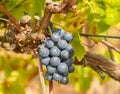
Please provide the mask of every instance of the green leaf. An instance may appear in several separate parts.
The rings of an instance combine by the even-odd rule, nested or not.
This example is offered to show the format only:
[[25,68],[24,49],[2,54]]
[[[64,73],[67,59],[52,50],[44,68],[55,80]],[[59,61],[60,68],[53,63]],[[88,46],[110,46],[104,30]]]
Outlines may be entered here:
[[120,21],[120,15],[119,11],[118,11],[114,8],[107,8],[106,12],[106,16],[105,20],[107,24],[111,25],[115,25],[119,23]]
[[5,94],[25,94],[25,90],[24,89],[19,82],[15,81],[17,82],[9,83],[10,85],[10,89],[6,89],[5,92]]
[[76,3],[78,4],[82,2],[82,0],[77,0]]
[[105,3],[112,7],[119,8],[120,8],[120,0],[103,0]]
[[36,13],[41,16],[44,8],[44,4],[45,0],[31,0],[32,4],[32,9],[31,10],[34,16]]
[[83,69],[81,66],[79,69],[79,79],[80,77],[79,82],[80,90],[85,91],[90,87],[90,83],[91,83],[93,77],[91,76],[90,75],[90,69],[89,68]]
[[77,32],[73,34],[73,38],[72,45],[75,51],[74,57],[77,57],[78,61],[81,61],[84,56],[86,53],[86,52],[80,41],[80,37],[79,32],[78,30]]
[[101,21],[97,23],[97,33],[102,33],[109,29],[110,26],[107,24],[102,20]]
[[92,2],[88,3],[88,4],[91,10],[92,14],[96,14],[102,17],[105,16],[105,12],[102,6],[102,5]]
[[97,25],[95,24],[99,22],[104,19],[102,18],[105,18],[105,12],[104,5],[93,2],[89,2],[88,4],[89,8],[87,12],[87,20],[89,21],[87,21],[90,26],[93,26],[93,24]]
[[69,76],[70,80],[70,82],[74,84],[74,86],[77,91],[84,92],[89,89],[91,83],[94,76],[93,77],[93,73],[90,68],[86,68],[82,69],[84,68],[80,66],[74,66],[75,68],[74,74],[72,74]]

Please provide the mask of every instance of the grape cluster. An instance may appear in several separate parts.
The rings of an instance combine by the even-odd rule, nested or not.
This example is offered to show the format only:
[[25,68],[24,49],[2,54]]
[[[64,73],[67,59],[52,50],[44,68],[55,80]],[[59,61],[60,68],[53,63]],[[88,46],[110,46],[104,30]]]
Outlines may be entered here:
[[74,71],[74,67],[72,66],[73,62],[73,59],[71,57],[73,56],[74,52],[74,51],[70,43],[72,40],[72,34],[68,32],[66,32],[62,29],[58,29],[60,30],[54,31],[53,32],[50,38],[46,38],[43,42],[42,44],[38,45],[38,49],[40,56],[40,60],[42,64],[46,66],[47,70],[46,75],[45,73],[45,78],[50,81],[53,80],[57,81],[63,84],[67,84],[69,81],[68,77],[68,73],[70,73]]

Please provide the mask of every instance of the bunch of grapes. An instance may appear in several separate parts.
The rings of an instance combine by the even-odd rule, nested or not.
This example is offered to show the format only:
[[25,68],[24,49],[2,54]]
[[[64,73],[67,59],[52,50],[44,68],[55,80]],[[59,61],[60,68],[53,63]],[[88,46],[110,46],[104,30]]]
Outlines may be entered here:
[[72,40],[72,34],[68,32],[66,32],[62,29],[60,29],[58,30],[53,32],[51,36],[51,37],[48,38],[48,37],[44,40],[42,44],[38,45],[38,49],[40,56],[40,60],[42,64],[46,66],[47,70],[46,75],[45,73],[45,78],[50,81],[53,80],[57,81],[63,84],[67,84],[69,81],[68,77],[68,73],[70,73],[74,71],[74,67],[72,66],[73,62],[72,55],[73,57],[74,51],[70,43]]

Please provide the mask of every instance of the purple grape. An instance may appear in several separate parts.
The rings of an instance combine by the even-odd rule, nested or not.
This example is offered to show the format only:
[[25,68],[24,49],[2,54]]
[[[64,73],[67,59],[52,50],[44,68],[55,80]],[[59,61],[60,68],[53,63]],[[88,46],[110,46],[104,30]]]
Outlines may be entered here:
[[63,37],[66,41],[70,42],[72,39],[72,34],[68,32],[66,32]]
[[47,58],[43,58],[42,57],[41,62],[43,65],[48,65],[50,60],[50,57],[45,57]]
[[66,49],[68,52],[69,50],[69,55],[70,57],[74,55],[74,50],[72,46],[70,45],[72,44],[68,44],[67,48]]
[[45,44],[42,44],[38,45],[38,50],[43,49],[45,46]]
[[54,42],[50,40],[49,40],[45,43],[47,48],[50,48],[54,47]]
[[60,63],[60,58],[58,57],[52,57],[50,60],[50,65],[54,67],[58,66]]
[[49,49],[45,47],[40,49],[39,50],[40,56],[43,57],[48,57],[49,55]]
[[64,76],[62,80],[61,79],[61,83],[65,85],[68,84],[69,80],[67,76]]
[[67,50],[63,50],[62,52],[61,50],[61,59],[65,59],[69,58],[69,52]]
[[48,73],[46,73],[45,78],[50,81],[53,79],[52,75],[51,75]]
[[66,63],[62,63],[58,65],[57,70],[58,72],[63,74],[68,73],[68,67]]
[[73,71],[75,70],[73,66],[69,66],[71,67],[68,67],[69,73],[75,72]]
[[68,67],[72,65],[73,63],[73,59],[72,58],[68,58],[68,59],[64,61],[68,66]]
[[53,30],[53,33],[57,34],[62,38],[64,35],[65,31],[62,29],[57,29]]
[[68,45],[66,41],[65,40],[62,40],[58,41],[58,45],[57,43],[58,48],[62,49],[60,50],[66,49]]
[[47,73],[51,74],[55,73],[56,69],[56,68],[51,66],[47,66]]
[[63,79],[62,75],[58,74],[59,73],[54,73],[53,75],[53,79],[57,81],[62,81],[62,77]]
[[63,37],[65,32],[63,29],[59,29],[61,30],[58,30],[60,37]]
[[59,56],[60,55],[60,51],[55,45],[54,47],[50,49],[50,55],[53,56]]
[[52,41],[57,42],[61,39],[60,38],[59,34],[53,33],[51,37]]

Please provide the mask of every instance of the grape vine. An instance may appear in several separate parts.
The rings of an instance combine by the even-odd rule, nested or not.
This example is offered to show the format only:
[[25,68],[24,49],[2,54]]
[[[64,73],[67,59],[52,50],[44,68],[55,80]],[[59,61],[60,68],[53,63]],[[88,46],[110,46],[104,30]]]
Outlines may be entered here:
[[[0,36],[1,46],[7,50],[11,50],[18,53],[32,54],[33,57],[39,57],[40,64],[39,69],[40,82],[41,86],[42,94],[47,94],[46,86],[44,82],[43,73],[43,64],[46,68],[46,73],[44,76],[49,82],[49,90],[50,94],[53,94],[53,80],[65,85],[70,82],[68,77],[69,73],[73,73],[75,69],[72,62],[77,65],[89,66],[99,74],[103,78],[105,78],[104,72],[114,79],[120,82],[120,66],[114,62],[117,62],[113,56],[114,55],[112,51],[113,50],[120,53],[120,49],[111,44],[107,39],[110,38],[115,38],[120,39],[120,36],[111,36],[106,34],[106,30],[107,31],[111,25],[117,25],[120,21],[119,12],[120,6],[118,2],[116,6],[114,3],[116,0],[112,3],[108,1],[100,0],[62,0],[60,3],[59,0],[54,0],[58,2],[54,2],[53,0],[41,0],[20,0],[20,2],[15,5],[9,4],[4,4],[5,0],[2,0],[3,2],[0,1],[0,11],[5,14],[0,13],[1,17],[7,16],[8,20],[2,19],[2,20],[9,23],[6,26],[6,31],[3,36]],[[113,61],[107,59],[101,55],[91,52],[89,43],[88,43],[84,43],[88,45],[81,44],[85,41],[82,40],[83,37],[87,39],[87,42],[90,40],[94,41],[94,46],[99,42],[107,46],[108,50],[109,51]],[[84,87],[83,83],[87,83],[87,86],[90,85],[88,79],[83,79],[87,76],[83,74],[80,69],[76,69],[82,74],[78,77],[78,81],[74,78],[74,83],[79,81],[79,86]],[[22,14],[27,6],[24,7],[23,10],[19,10],[19,6],[22,2],[25,6],[29,1],[27,14],[25,12],[23,17]],[[59,27],[63,27],[65,29],[55,29],[50,26],[51,31],[50,33],[48,25],[51,24],[50,20]],[[2,6],[2,4],[6,6],[13,6],[10,8],[6,7],[6,8]],[[17,11],[11,11],[16,7]],[[56,16],[51,14],[55,14],[62,13]],[[91,74],[88,78],[92,78]],[[106,40],[101,40],[103,37]],[[19,11],[21,13],[15,13]],[[10,45],[6,45],[7,42]],[[101,38],[99,41],[98,38]],[[85,89],[80,89],[83,90]]]

